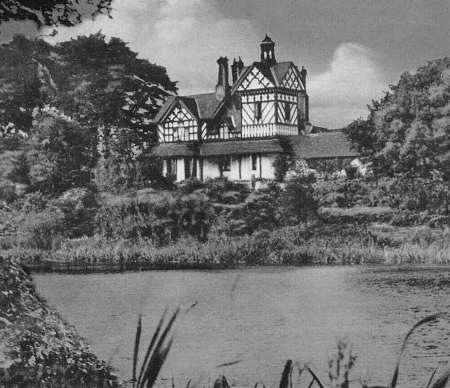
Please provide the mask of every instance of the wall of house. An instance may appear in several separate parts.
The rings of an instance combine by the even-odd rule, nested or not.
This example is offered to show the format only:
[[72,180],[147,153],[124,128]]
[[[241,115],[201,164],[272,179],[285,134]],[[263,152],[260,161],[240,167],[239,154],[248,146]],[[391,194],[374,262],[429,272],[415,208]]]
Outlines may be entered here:
[[[253,168],[252,159],[252,155],[235,156],[231,156],[230,171],[223,171],[222,176],[234,181],[240,180],[249,181],[253,179],[275,179],[275,173],[273,165],[276,154],[265,154],[263,155],[257,155],[255,170]],[[200,174],[201,168],[200,164],[202,163],[203,173],[203,180],[218,178],[220,177],[220,172],[218,162],[216,158],[205,158],[203,161],[197,160],[197,179],[201,178]],[[179,182],[185,180],[185,158],[172,158],[171,162],[173,166],[176,162],[176,181]],[[167,177],[168,171],[168,165],[167,160],[164,160],[163,167],[163,175]]]
[[[266,179],[274,179],[275,177],[273,163],[276,155],[271,154],[269,155],[258,155],[257,158],[256,169],[253,170],[251,155],[239,156],[235,156],[231,157],[230,170],[228,171],[223,171],[222,175],[230,180],[244,180],[249,181],[254,178],[257,179],[261,178]],[[211,158],[203,159],[203,180],[211,179],[220,177],[220,170],[216,159]]]

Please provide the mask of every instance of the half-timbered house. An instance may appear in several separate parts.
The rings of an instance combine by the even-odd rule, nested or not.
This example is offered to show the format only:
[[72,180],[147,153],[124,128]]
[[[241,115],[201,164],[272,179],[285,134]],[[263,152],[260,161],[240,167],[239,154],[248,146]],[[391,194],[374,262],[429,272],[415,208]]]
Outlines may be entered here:
[[[351,150],[342,133],[332,133],[306,134],[311,126],[309,122],[309,103],[306,85],[307,72],[303,66],[300,70],[293,62],[277,62],[275,54],[275,43],[267,35],[261,43],[261,59],[246,67],[240,57],[231,64],[231,83],[229,79],[229,66],[227,57],[219,57],[218,62],[218,81],[214,92],[187,96],[172,96],[168,98],[154,119],[158,132],[158,144],[154,151],[158,155],[163,158],[163,174],[174,176],[177,181],[193,177],[203,180],[210,178],[225,177],[230,179],[248,181],[259,178],[272,179],[276,176],[273,163],[277,155],[286,152],[285,142],[281,138],[287,139],[292,145],[291,150],[301,150],[300,158],[337,158],[352,157],[356,154]],[[330,147],[330,139],[338,148]],[[314,142],[308,137],[314,136]]]

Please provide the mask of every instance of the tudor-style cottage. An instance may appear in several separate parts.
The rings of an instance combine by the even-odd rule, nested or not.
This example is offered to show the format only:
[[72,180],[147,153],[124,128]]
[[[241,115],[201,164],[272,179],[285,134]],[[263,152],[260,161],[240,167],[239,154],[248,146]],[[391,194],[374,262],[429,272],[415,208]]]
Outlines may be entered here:
[[214,93],[169,97],[155,117],[154,122],[157,126],[159,143],[154,152],[163,158],[163,175],[172,175],[179,181],[193,177],[203,180],[210,178],[225,177],[230,179],[247,181],[260,178],[271,179],[275,177],[273,162],[278,154],[286,152],[280,137],[287,139],[298,158],[312,159],[349,158],[356,156],[341,132],[327,132],[306,135],[307,129],[312,127],[309,123],[309,105],[306,84],[307,71],[302,67],[301,71],[293,62],[277,62],[275,54],[275,44],[267,35],[261,43],[261,60],[245,67],[241,59],[232,61],[231,70],[231,83],[229,79],[229,68],[227,57],[218,58],[218,80]]

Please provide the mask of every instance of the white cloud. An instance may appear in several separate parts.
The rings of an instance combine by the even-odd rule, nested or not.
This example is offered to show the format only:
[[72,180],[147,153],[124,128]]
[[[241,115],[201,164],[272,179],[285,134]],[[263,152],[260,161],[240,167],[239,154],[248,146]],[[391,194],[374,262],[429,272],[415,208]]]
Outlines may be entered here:
[[365,46],[355,43],[342,43],[335,51],[328,70],[318,74],[312,74],[307,86],[310,99],[311,120],[314,124],[332,128],[342,127],[358,117],[367,117],[367,105],[371,100],[381,97],[388,84],[377,63],[375,54]]
[[[61,41],[77,35],[94,33],[100,30],[107,36],[117,36],[129,43],[130,47],[142,57],[166,67],[172,80],[178,81],[181,94],[213,91],[216,82],[217,66],[216,61],[219,56],[227,56],[232,60],[233,56],[237,56],[257,50],[260,38],[249,20],[242,18],[225,18],[211,0],[116,0],[113,4],[113,19],[99,17],[94,21],[87,21],[74,28],[59,28],[60,33],[52,40]],[[248,59],[253,60],[254,54]]]

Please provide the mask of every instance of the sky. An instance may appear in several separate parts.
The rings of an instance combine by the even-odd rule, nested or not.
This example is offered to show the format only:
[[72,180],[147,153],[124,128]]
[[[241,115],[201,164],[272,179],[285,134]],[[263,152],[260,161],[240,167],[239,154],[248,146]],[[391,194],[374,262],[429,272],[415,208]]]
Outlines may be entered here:
[[[333,128],[342,127],[358,117],[367,117],[367,105],[371,100],[380,98],[391,83],[396,83],[403,71],[412,71],[432,59],[450,55],[450,0],[113,0],[111,18],[100,16],[93,20],[86,20],[78,26],[70,28],[59,27],[55,38],[45,38],[52,42],[69,39],[78,35],[101,32],[108,36],[118,36],[143,58],[166,67],[170,78],[177,81],[180,95],[213,91],[217,78],[217,57],[226,56],[231,60],[240,55],[246,64],[259,60],[259,44],[267,32],[276,43],[276,56],[278,60],[293,61],[298,67],[305,66],[308,71],[307,88],[310,99],[310,119],[313,124]],[[46,35],[47,30],[36,31],[30,23],[13,23],[0,26],[0,40],[6,41],[16,32]]]

